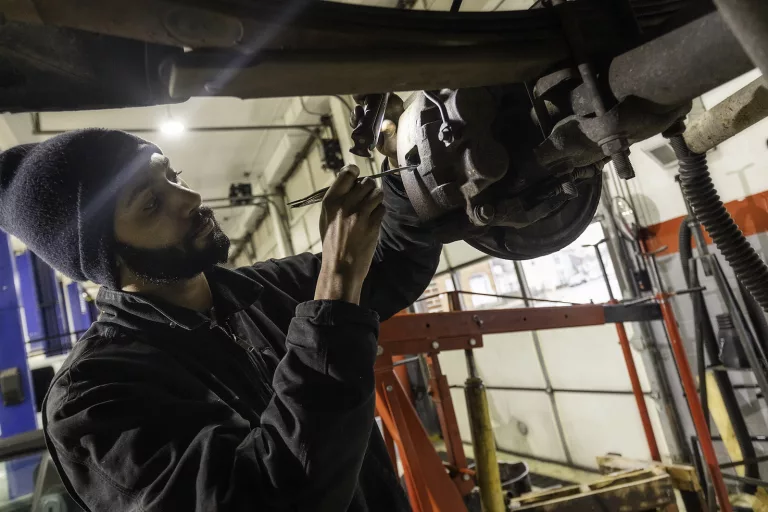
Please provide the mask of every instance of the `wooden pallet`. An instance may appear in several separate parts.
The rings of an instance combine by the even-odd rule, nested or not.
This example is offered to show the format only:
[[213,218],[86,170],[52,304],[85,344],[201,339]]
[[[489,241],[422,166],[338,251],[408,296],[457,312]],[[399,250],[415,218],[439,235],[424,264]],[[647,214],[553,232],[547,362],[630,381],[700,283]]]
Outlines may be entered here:
[[530,493],[511,500],[511,509],[515,511],[558,512],[583,512],[594,511],[639,512],[663,510],[668,512],[677,511],[676,500],[671,476],[660,467],[648,467],[640,469],[632,469],[604,476],[590,484],[574,485],[548,491]]

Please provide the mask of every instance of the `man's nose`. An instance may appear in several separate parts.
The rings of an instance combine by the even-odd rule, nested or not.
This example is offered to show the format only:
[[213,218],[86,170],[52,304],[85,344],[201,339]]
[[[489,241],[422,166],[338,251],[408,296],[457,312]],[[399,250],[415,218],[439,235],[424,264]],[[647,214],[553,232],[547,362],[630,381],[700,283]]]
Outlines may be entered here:
[[174,198],[175,208],[181,217],[187,218],[196,215],[198,210],[202,204],[202,199],[200,194],[188,188],[174,187],[173,194]]

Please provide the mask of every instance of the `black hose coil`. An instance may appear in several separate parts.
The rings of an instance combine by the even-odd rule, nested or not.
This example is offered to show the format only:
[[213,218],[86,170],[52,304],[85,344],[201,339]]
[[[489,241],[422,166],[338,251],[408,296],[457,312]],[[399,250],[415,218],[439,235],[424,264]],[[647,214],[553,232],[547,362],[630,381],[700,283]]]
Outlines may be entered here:
[[679,161],[679,172],[684,194],[698,220],[704,227],[733,270],[738,279],[759,303],[764,312],[768,313],[768,267],[749,243],[726,209],[715,189],[708,169],[706,155],[691,152],[682,135],[675,135],[670,138],[670,143]]

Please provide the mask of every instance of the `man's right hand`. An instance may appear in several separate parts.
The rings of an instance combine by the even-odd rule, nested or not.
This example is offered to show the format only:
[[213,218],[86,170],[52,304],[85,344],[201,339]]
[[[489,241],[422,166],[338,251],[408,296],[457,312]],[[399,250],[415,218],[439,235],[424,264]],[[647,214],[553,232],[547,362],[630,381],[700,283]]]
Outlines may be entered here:
[[355,165],[343,167],[323,199],[320,223],[320,230],[323,241],[323,254],[320,274],[315,292],[315,300],[342,300],[352,303],[359,304],[363,281],[367,275],[378,240],[380,225],[385,212],[382,202],[383,193],[370,178],[358,182],[359,170]]

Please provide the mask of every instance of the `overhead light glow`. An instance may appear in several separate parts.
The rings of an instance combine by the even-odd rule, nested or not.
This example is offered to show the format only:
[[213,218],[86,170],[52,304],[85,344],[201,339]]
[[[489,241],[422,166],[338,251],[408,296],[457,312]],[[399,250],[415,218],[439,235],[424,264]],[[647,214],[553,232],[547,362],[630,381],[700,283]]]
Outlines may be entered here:
[[169,119],[162,122],[160,126],[161,132],[168,135],[178,135],[185,131],[185,126],[179,121],[173,119]]

